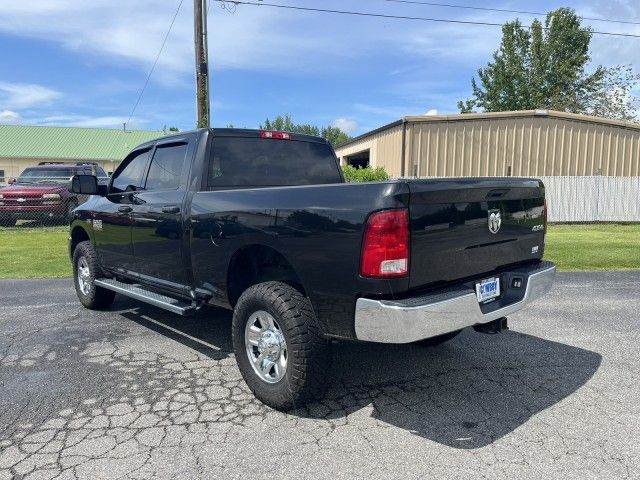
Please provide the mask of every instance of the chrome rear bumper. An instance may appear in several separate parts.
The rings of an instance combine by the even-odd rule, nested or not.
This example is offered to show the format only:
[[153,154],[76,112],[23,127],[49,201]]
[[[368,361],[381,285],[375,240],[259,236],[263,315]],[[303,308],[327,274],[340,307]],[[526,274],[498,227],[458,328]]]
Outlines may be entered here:
[[[379,300],[360,298],[356,301],[355,322],[356,337],[360,340],[384,343],[409,343],[433,337],[474,325],[486,323],[508,315],[519,310],[532,301],[542,296],[551,288],[556,270],[554,263],[544,261],[532,266],[519,268],[499,274],[503,287],[503,295],[493,304],[480,305],[472,286],[466,284],[418,297],[401,300]],[[523,289],[519,292],[511,288],[510,281],[517,277],[524,279]],[[514,298],[512,302],[504,304],[507,294]]]

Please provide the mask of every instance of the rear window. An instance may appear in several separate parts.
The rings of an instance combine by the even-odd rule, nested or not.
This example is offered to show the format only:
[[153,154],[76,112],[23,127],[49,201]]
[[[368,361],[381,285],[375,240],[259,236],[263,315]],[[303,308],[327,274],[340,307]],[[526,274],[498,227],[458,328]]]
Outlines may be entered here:
[[209,162],[208,177],[208,187],[213,188],[239,188],[342,183],[336,159],[330,146],[326,144],[291,140],[230,137],[218,137],[214,139],[212,155]]

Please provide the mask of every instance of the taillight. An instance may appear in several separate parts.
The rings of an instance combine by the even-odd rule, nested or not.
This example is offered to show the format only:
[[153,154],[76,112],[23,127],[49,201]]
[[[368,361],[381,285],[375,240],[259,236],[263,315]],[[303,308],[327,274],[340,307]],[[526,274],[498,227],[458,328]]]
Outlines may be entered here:
[[263,138],[274,139],[278,139],[291,140],[291,134],[286,132],[261,131],[260,133],[260,137]]
[[405,276],[408,272],[409,262],[409,221],[407,209],[394,209],[374,213],[368,218],[365,229],[361,255],[360,272],[361,276],[381,278]]

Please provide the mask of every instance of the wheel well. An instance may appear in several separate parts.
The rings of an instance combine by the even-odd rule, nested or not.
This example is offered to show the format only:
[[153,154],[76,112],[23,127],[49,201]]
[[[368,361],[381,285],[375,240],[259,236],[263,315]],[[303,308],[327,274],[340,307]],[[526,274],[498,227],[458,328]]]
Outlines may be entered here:
[[304,288],[296,272],[284,256],[272,248],[260,245],[254,245],[238,250],[233,256],[229,264],[227,278],[228,297],[230,304],[234,306],[242,293],[251,286],[266,281],[281,281],[295,287],[304,294]]
[[90,240],[88,233],[81,227],[77,226],[72,229],[71,235],[71,242],[70,253],[72,257],[76,247],[80,242]]

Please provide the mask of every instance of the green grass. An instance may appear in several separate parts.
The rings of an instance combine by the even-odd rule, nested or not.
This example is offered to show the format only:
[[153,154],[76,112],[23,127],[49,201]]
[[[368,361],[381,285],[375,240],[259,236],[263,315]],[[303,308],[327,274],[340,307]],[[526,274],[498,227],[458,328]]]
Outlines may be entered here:
[[68,227],[35,228],[19,227],[15,228],[0,228],[0,278],[38,278],[67,277],[71,276],[71,266],[67,252],[67,240],[69,233]]
[[556,262],[560,271],[628,270],[640,268],[640,225],[596,224],[598,225],[554,225],[550,226],[547,237],[545,252],[546,259]]
[[[640,269],[640,225],[598,224],[600,225],[550,225],[547,237],[545,257],[556,263],[561,271],[623,270]],[[0,229],[0,278],[36,278],[69,277],[71,273],[70,262],[67,254],[68,227],[38,228],[19,227],[15,228]]]

